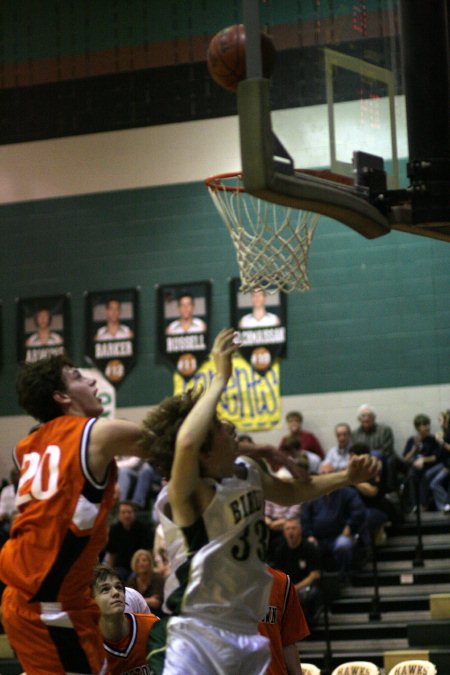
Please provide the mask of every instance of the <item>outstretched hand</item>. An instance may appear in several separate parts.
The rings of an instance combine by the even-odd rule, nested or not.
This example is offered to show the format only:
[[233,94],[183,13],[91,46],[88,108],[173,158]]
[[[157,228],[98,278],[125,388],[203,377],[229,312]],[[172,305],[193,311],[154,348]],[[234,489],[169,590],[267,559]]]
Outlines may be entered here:
[[376,476],[379,469],[379,461],[376,457],[366,454],[364,455],[355,455],[350,458],[346,471],[349,483],[353,485],[370,480]]
[[238,346],[234,341],[235,331],[232,327],[229,329],[222,329],[216,337],[212,349],[212,353],[215,363],[217,373],[223,377],[226,382],[229,379],[232,373],[232,354],[237,350]]

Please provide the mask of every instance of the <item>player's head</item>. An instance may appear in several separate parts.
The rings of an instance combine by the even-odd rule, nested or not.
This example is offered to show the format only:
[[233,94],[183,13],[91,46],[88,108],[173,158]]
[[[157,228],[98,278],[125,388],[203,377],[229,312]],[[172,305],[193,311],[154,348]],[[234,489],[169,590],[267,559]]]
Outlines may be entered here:
[[100,400],[97,396],[96,382],[94,378],[86,377],[63,355],[59,355],[43,359],[31,364],[24,364],[17,378],[17,390],[19,402],[26,412],[41,422],[46,422],[64,414],[72,414],[93,417],[97,417],[101,415],[103,408]]
[[105,304],[105,311],[107,322],[112,323],[118,323],[120,318],[121,310],[121,302],[116,298],[109,298]]
[[50,310],[46,307],[39,307],[34,314],[34,322],[38,329],[44,330],[50,327],[51,321],[51,315]]
[[[190,390],[184,394],[167,398],[147,415],[142,424],[143,436],[140,442],[145,449],[151,464],[165,479],[169,481],[174,457],[177,433],[181,425],[201,395],[201,392],[194,392]],[[201,449],[201,455],[207,455],[220,440],[223,435],[226,443],[231,436],[231,432],[224,423],[215,418],[212,422]]]
[[194,299],[192,294],[186,292],[179,295],[177,301],[178,309],[180,318],[186,320],[192,318],[194,310]]
[[296,433],[301,430],[303,421],[303,416],[301,412],[297,411],[289,411],[286,416],[286,421],[289,429],[292,433]]
[[346,423],[338,423],[335,427],[335,433],[339,448],[344,449],[350,444],[351,440],[351,431],[350,426]]
[[258,309],[265,308],[266,298],[266,293],[261,287],[255,287],[251,292],[251,300],[253,309]]
[[367,404],[362,404],[358,410],[358,419],[360,423],[362,428],[366,431],[370,431],[374,426],[376,417],[376,413],[373,407]]
[[114,569],[104,564],[95,566],[92,584],[94,599],[100,610],[101,616],[108,616],[123,615],[125,604],[125,591],[123,583]]

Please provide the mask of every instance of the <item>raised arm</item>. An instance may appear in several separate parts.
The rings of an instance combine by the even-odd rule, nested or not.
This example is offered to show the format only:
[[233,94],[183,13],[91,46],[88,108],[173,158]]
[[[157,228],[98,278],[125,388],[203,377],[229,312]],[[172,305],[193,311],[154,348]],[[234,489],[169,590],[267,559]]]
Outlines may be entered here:
[[216,374],[207,390],[195,404],[181,425],[177,435],[175,446],[175,454],[168,489],[170,503],[174,520],[179,526],[188,526],[196,520],[206,505],[211,489],[200,480],[200,453],[214,422],[216,418],[216,408],[232,371],[232,354],[237,347],[233,344],[234,329],[223,329],[215,339],[212,352],[216,368]]

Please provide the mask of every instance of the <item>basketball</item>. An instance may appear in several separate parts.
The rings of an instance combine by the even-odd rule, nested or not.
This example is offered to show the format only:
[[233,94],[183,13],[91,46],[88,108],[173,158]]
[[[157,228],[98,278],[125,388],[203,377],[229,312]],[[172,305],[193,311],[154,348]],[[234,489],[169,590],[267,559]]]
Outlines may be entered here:
[[[245,48],[246,44],[245,28],[243,24],[236,24],[220,31],[212,38],[207,51],[207,66],[212,79],[220,86],[229,91],[235,92],[240,81],[246,78]],[[271,38],[265,33],[261,33],[261,48],[263,76],[269,79],[273,71],[276,55],[275,48]]]

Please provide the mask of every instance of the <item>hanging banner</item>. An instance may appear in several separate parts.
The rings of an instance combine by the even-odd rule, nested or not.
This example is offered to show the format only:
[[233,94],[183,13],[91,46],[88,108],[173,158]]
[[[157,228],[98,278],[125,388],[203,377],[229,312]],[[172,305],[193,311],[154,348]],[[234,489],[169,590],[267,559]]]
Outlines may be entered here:
[[32,363],[50,356],[69,353],[69,301],[67,295],[55,295],[21,299],[17,299],[17,349],[18,361]]
[[272,294],[256,287],[251,293],[243,293],[239,292],[240,278],[235,278],[230,280],[230,318],[232,326],[236,327],[239,332],[241,344],[240,353],[256,371],[263,374],[270,369],[277,358],[286,355],[287,329],[286,295],[277,291]]
[[[218,406],[219,416],[233,423],[239,432],[267,431],[280,425],[281,415],[279,376],[279,365],[277,361],[263,373],[254,370],[248,362],[240,354],[234,354],[233,359],[233,372],[231,377]],[[174,375],[174,395],[181,394],[190,388],[200,387],[204,390],[208,387],[216,371],[213,359],[209,358],[202,365],[191,379],[187,379],[176,373]]]
[[86,353],[107,379],[115,385],[120,383],[127,375],[136,362],[137,354],[138,296],[138,289],[131,289],[92,292],[86,293],[85,307],[86,317]]
[[155,288],[157,292],[158,350],[159,354],[162,359],[169,362],[182,378],[187,379],[191,378],[208,355],[209,351],[209,337],[211,282],[206,281],[177,284],[159,285]]

